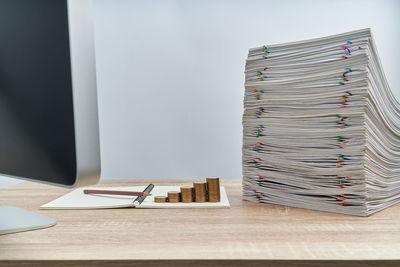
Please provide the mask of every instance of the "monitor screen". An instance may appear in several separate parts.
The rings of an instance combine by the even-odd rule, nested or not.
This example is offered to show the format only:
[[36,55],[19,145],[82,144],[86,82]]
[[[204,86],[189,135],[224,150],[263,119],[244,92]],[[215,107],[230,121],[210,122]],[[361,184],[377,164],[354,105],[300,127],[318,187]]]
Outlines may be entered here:
[[69,40],[67,1],[63,0],[0,0],[0,126],[0,173],[14,177],[45,181],[59,184],[70,185],[74,183],[76,176],[76,162],[73,103]]

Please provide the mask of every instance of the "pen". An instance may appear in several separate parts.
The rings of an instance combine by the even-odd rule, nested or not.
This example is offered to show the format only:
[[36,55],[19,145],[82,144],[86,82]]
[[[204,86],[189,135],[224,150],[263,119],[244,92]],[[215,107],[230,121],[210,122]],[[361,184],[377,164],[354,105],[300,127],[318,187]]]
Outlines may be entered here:
[[[143,196],[138,196],[133,202],[134,205],[137,206],[141,204],[145,199],[145,198],[144,194]],[[145,189],[143,192],[144,193],[148,194],[153,190],[154,186],[153,184],[149,184]]]
[[126,191],[108,190],[101,190],[89,189],[85,189],[84,192],[84,194],[98,194],[117,195],[121,195],[138,196],[142,196],[147,197],[145,196],[150,196],[151,194],[144,192]]

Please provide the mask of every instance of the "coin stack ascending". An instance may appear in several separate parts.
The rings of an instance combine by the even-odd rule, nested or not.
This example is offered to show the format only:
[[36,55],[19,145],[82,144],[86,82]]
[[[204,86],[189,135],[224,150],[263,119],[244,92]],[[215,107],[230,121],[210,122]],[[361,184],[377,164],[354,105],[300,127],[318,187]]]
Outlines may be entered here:
[[163,196],[155,196],[154,198],[154,202],[159,203],[167,202],[167,197]]
[[180,188],[180,192],[178,191],[171,191],[167,193],[169,197],[163,196],[154,196],[154,202],[161,203],[167,203],[165,202],[175,203],[179,202],[186,203],[196,202],[200,203],[209,202],[220,202],[220,183],[218,177],[210,177],[206,178],[206,182],[197,182],[193,183],[193,187],[191,186],[184,186]]
[[171,202],[180,202],[180,192],[176,191],[171,191],[169,192],[168,193],[168,201]]
[[195,202],[206,202],[207,200],[207,196],[206,183],[199,182],[195,182],[197,183],[194,183],[195,197]]
[[215,177],[208,177],[210,178],[206,178],[207,183],[208,201],[209,202],[219,202],[220,200],[220,189],[219,178]]
[[193,202],[193,192],[194,188],[192,187],[181,187],[181,201],[184,203],[189,203]]

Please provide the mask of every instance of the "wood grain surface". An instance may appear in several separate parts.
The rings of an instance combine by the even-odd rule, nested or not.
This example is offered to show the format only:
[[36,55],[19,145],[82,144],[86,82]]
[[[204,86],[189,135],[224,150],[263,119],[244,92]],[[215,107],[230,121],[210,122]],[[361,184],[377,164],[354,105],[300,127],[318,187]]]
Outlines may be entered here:
[[[180,266],[191,265],[195,262],[213,266],[216,262],[223,266],[232,266],[232,260],[242,260],[240,266],[254,266],[253,264],[266,261],[277,266],[288,266],[298,260],[296,266],[314,265],[323,261],[329,267],[337,261],[355,266],[362,260],[364,264],[376,265],[378,259],[386,266],[399,264],[400,256],[400,204],[377,214],[365,218],[272,205],[247,202],[241,199],[241,179],[222,179],[221,184],[226,187],[231,205],[231,209],[132,209],[72,210],[37,210],[40,206],[72,190],[26,182],[0,190],[0,204],[18,206],[54,218],[58,221],[56,226],[50,228],[0,236],[0,266],[26,266],[45,262],[52,266],[93,265],[136,266],[155,266],[164,260],[162,266]],[[195,180],[103,180],[95,187],[128,186],[147,185],[150,181],[156,185],[191,185]]]

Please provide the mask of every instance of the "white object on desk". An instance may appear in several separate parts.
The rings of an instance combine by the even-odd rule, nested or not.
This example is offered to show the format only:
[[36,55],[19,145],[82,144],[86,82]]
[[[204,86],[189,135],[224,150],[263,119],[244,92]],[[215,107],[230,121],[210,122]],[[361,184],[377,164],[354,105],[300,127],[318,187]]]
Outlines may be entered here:
[[[154,202],[154,196],[162,195],[167,196],[167,192],[172,191],[180,191],[180,186],[155,186],[151,192],[152,196],[148,196],[141,204],[134,203],[135,197],[130,196],[108,195],[84,194],[83,190],[88,189],[96,189],[94,188],[79,188],[52,201],[40,207],[42,209],[93,209],[116,208],[127,208],[131,207],[140,208],[229,208],[230,206],[228,198],[224,187],[220,188],[221,202],[211,202],[197,203],[199,202],[185,203],[180,202],[174,203],[158,203]],[[135,187],[122,187],[100,188],[104,190],[139,191],[143,191],[147,186],[137,186]]]
[[46,216],[40,215],[20,208],[9,206],[0,206],[0,235],[18,232],[38,229],[50,227],[56,224],[56,220],[53,219]]

